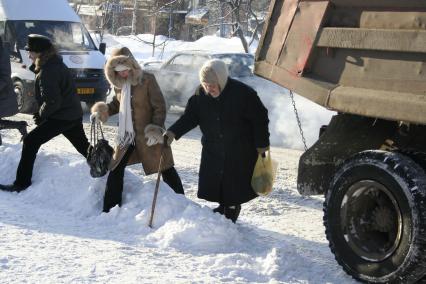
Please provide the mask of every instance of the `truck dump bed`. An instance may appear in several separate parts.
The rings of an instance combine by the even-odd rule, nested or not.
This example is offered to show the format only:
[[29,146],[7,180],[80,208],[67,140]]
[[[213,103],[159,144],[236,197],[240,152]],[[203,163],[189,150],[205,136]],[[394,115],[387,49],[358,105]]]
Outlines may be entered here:
[[268,16],[256,55],[255,73],[295,92],[327,108],[340,112],[399,121],[403,121],[426,125],[426,0],[339,0],[324,1],[302,0],[272,0]]

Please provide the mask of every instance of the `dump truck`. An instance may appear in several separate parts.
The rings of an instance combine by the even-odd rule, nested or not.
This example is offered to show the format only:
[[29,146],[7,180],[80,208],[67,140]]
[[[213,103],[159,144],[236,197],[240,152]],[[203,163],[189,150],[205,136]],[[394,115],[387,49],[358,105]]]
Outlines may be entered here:
[[255,57],[255,73],[280,85],[295,93],[336,112],[315,143],[301,155],[298,168],[297,189],[301,195],[325,195],[323,208],[325,232],[331,251],[339,265],[356,280],[372,283],[415,283],[426,275],[426,59],[426,0],[348,0],[312,1],[306,0],[271,0],[269,12]]

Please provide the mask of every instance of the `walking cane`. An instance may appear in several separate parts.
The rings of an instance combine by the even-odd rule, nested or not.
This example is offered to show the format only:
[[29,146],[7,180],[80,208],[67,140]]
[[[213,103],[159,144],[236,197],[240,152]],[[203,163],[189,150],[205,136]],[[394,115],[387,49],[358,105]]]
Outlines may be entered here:
[[166,146],[167,148],[167,136],[164,136],[164,139],[163,144],[161,147],[160,161],[159,162],[157,179],[155,189],[152,203],[151,210],[150,218],[148,226],[151,228],[153,228],[152,226],[154,213],[156,204],[157,195],[158,195],[160,179],[161,175],[161,171],[163,156],[164,150]]

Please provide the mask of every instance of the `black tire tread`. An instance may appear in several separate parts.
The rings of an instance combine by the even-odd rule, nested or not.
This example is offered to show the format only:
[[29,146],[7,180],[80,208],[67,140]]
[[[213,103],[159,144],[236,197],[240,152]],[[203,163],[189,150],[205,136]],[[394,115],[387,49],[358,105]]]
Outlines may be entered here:
[[406,176],[408,181],[414,183],[417,187],[413,186],[411,192],[413,202],[415,206],[413,209],[417,211],[417,230],[414,234],[413,239],[417,250],[410,255],[412,261],[405,261],[395,273],[390,274],[388,278],[380,279],[365,279],[358,275],[354,275],[342,262],[331,238],[327,220],[328,210],[328,204],[331,194],[331,190],[325,193],[325,200],[323,206],[324,215],[323,216],[323,223],[325,227],[325,232],[331,251],[334,255],[337,262],[344,270],[348,274],[358,281],[373,283],[415,283],[426,273],[426,205],[425,201],[426,177],[425,171],[410,158],[399,153],[374,150],[368,150],[356,154],[346,161],[343,164],[337,172],[331,184],[335,183],[341,174],[355,163],[359,162],[370,163],[374,161],[381,163],[388,169],[394,169],[401,174]]

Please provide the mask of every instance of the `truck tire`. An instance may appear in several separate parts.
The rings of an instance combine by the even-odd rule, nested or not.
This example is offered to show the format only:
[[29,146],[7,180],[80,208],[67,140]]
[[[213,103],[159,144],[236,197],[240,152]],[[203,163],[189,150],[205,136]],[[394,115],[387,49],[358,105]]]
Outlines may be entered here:
[[399,153],[380,151],[364,151],[355,155],[343,163],[335,175],[330,188],[326,194],[324,205],[324,224],[331,251],[337,261],[349,275],[358,280],[373,283],[414,283],[426,273],[426,202],[425,204],[426,176],[425,171],[411,159]]
[[407,156],[420,166],[426,173],[426,153],[424,152],[411,149],[402,149],[398,151],[400,153],[406,156]]

